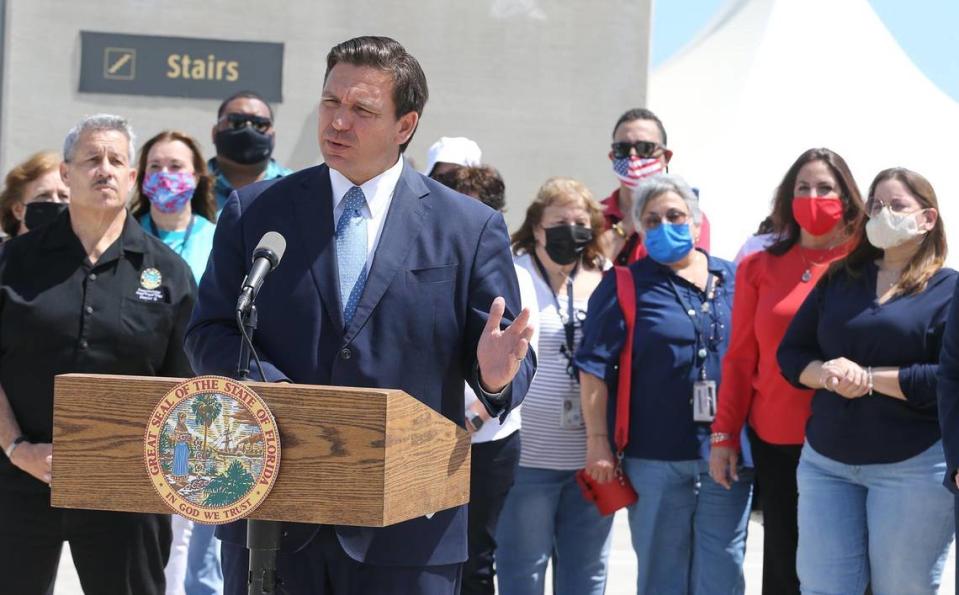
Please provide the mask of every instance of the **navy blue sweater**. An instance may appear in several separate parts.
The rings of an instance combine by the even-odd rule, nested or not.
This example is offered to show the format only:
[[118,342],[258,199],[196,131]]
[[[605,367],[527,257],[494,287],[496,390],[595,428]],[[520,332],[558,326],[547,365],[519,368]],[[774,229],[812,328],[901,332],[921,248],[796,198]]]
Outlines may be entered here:
[[[954,493],[959,495],[955,480],[956,473],[959,468],[959,299],[954,295],[943,340],[943,344],[940,357],[938,384],[939,418],[948,470],[943,483]],[[959,292],[959,284],[956,291]]]
[[799,376],[810,362],[844,357],[864,367],[900,367],[899,382],[906,401],[875,393],[856,399],[848,399],[822,388],[815,392],[806,432],[807,441],[817,452],[842,463],[854,465],[900,462],[923,452],[940,439],[937,412],[937,378],[939,355],[945,325],[957,277],[956,271],[944,268],[935,274],[922,293],[896,297],[881,305],[876,302],[877,265],[869,262],[857,278],[843,271],[831,278],[824,278],[808,297],[794,318],[778,350],[778,359],[784,378],[799,387]]

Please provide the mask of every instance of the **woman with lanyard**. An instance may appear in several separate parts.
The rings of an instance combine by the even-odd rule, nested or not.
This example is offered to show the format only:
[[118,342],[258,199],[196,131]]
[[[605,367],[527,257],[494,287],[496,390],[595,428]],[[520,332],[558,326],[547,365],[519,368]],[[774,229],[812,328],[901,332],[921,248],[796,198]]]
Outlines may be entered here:
[[[617,406],[609,403],[608,394],[616,395],[619,359],[627,337],[626,319],[617,295],[617,275],[607,275],[590,300],[583,338],[575,359],[582,385],[583,412],[588,436],[586,473],[596,482],[609,482],[622,471],[639,494],[638,501],[628,507],[631,536],[638,562],[637,593],[741,594],[746,590],[742,568],[751,496],[752,469],[741,468],[729,491],[711,479],[708,473],[710,423],[715,415],[722,360],[728,344],[734,284],[734,265],[694,248],[701,218],[697,197],[680,177],[658,174],[642,182],[635,190],[632,216],[650,256],[629,266],[635,293],[631,378],[628,406],[622,415],[628,415],[626,450],[614,457],[610,439],[616,426]],[[751,467],[749,452],[745,449],[742,464]]]
[[747,422],[763,514],[763,592],[772,595],[799,595],[800,587],[794,564],[798,539],[797,518],[798,495],[796,476],[813,391],[794,388],[783,378],[776,360],[776,352],[789,324],[801,304],[831,263],[848,253],[851,235],[859,226],[864,216],[862,196],[843,158],[829,149],[819,148],[804,151],[784,175],[773,202],[773,224],[766,247],[745,259],[738,267],[730,346],[723,363],[723,383],[716,420],[713,424],[710,476],[722,486],[730,486],[737,471],[741,432]]
[[[206,163],[196,141],[191,137],[178,131],[163,131],[147,141],[140,152],[132,214],[147,231],[160,239],[188,263],[198,284],[206,267],[214,236],[216,204],[213,192],[213,179],[207,173]],[[220,543],[214,536],[214,526],[194,524],[178,515],[173,515],[173,541],[166,573],[168,595],[215,593],[222,591],[222,571],[220,565]]]
[[579,403],[579,389],[571,358],[577,346],[589,296],[601,280],[604,263],[599,240],[604,225],[601,208],[584,185],[567,177],[547,180],[528,209],[523,225],[511,238],[517,266],[528,270],[534,280],[539,308],[538,368],[522,406],[521,455],[514,482],[498,522],[496,562],[500,592],[504,595],[543,595],[547,564],[553,556],[553,592],[559,595],[601,595],[605,589],[612,517],[601,517],[594,505],[583,498],[574,475],[585,464],[586,438]]
[[205,269],[214,236],[216,204],[213,192],[213,183],[198,145],[192,137],[178,131],[163,131],[147,141],[141,150],[137,174],[137,189],[132,207],[132,213],[145,229],[160,239],[188,262],[198,283]]

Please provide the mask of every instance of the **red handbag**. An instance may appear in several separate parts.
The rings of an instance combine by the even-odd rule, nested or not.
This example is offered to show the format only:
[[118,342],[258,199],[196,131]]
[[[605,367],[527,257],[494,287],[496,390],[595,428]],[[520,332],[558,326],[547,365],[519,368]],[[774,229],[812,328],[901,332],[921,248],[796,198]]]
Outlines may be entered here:
[[620,355],[616,407],[616,422],[614,432],[614,440],[616,448],[616,462],[613,481],[600,483],[590,477],[583,468],[576,473],[577,482],[585,499],[594,503],[601,514],[605,516],[634,503],[638,500],[638,495],[622,469],[622,461],[629,434],[629,404],[631,384],[632,358],[636,311],[635,288],[631,272],[628,267],[615,266],[617,297],[621,307],[626,325],[626,340]]

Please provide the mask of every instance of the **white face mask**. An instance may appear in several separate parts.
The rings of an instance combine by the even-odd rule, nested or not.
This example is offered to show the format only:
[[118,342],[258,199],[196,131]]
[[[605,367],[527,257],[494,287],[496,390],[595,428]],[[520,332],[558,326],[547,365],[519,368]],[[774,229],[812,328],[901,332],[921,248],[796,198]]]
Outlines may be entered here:
[[867,222],[865,228],[868,241],[875,247],[884,250],[897,247],[918,236],[923,235],[925,231],[919,229],[917,216],[921,211],[905,214],[897,214],[892,212],[890,208],[886,206],[881,209],[879,213],[871,217]]

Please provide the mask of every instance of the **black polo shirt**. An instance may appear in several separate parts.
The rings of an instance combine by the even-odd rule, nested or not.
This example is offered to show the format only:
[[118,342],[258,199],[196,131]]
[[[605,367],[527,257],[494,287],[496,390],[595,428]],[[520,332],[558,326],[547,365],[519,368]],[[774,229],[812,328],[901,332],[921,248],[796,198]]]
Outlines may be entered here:
[[[149,235],[128,215],[121,235],[92,266],[87,260],[85,249],[71,228],[69,211],[50,224],[11,240],[0,247],[0,381],[24,435],[34,442],[52,441],[54,375],[73,372],[182,377],[193,376],[183,349],[183,338],[196,296],[196,283],[187,263],[158,239]],[[12,465],[6,457],[0,456],[0,489],[40,491],[48,487]]]

